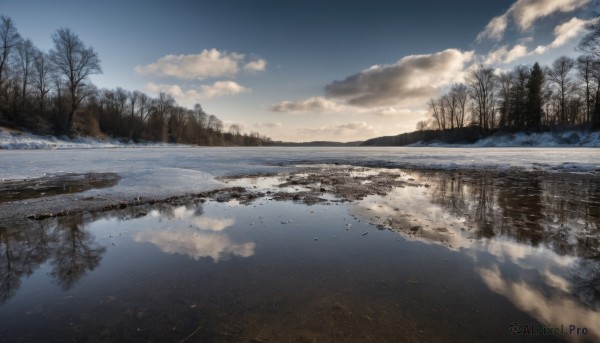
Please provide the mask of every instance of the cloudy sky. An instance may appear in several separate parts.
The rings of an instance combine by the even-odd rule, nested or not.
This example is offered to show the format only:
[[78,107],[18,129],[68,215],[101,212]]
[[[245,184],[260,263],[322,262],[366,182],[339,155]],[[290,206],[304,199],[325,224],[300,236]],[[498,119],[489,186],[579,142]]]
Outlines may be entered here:
[[295,141],[328,140],[349,141],[413,131],[417,122],[426,118],[426,100],[442,93],[453,83],[461,81],[469,69],[482,63],[502,70],[535,62],[550,64],[557,56],[578,54],[574,49],[594,11],[599,9],[597,0],[500,0],[338,1],[314,0],[124,1],[0,0],[0,13],[12,18],[22,36],[31,39],[43,51],[51,48],[51,35],[57,28],[68,27],[99,54],[104,73],[91,79],[99,87],[137,89],[153,95],[163,92],[171,94],[179,104],[190,108],[197,102],[210,114],[215,114],[227,124],[240,124],[245,131],[258,131],[276,140]]

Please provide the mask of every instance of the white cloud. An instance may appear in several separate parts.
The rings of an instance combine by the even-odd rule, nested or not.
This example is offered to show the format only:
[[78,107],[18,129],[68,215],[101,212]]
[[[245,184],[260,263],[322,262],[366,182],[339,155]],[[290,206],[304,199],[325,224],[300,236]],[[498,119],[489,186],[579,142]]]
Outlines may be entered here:
[[148,83],[145,87],[146,91],[152,94],[156,94],[163,92],[172,96],[178,104],[190,107],[202,100],[216,97],[250,92],[252,90],[232,81],[218,81],[208,85],[202,85],[199,87],[187,89],[184,90],[180,85],[176,85]]
[[217,81],[210,85],[204,85],[200,86],[203,97],[208,98],[218,97],[226,95],[232,95],[237,94],[246,93],[251,90],[233,81]]
[[507,27],[507,15],[506,13],[502,15],[495,17],[488,23],[483,31],[479,33],[476,39],[478,42],[486,38],[489,38],[497,41],[501,39]]
[[527,46],[520,44],[518,44],[509,50],[507,46],[502,46],[497,49],[490,52],[483,63],[487,65],[491,64],[500,63],[506,64],[511,62],[520,58],[528,55]]
[[595,21],[595,19],[587,20],[582,20],[575,17],[568,21],[555,27],[554,32],[555,39],[550,44],[545,46],[541,45],[537,47],[534,51],[534,53],[539,54],[543,54],[548,50],[553,48],[557,48],[564,45],[574,38],[578,36],[584,32],[586,25],[591,23]]
[[188,80],[222,77],[229,77],[234,76],[239,72],[241,64],[245,70],[253,72],[265,70],[266,64],[266,60],[258,58],[248,61],[245,56],[246,55],[233,52],[219,51],[215,48],[208,50],[204,50],[198,54],[176,55],[169,55],[159,58],[156,62],[145,65],[140,65],[135,67],[135,72],[142,75],[152,75],[164,77],[174,77],[179,79]]
[[556,26],[554,30],[554,39],[549,45],[540,45],[530,51],[524,44],[518,44],[514,46],[509,50],[506,45],[500,47],[488,53],[484,60],[484,64],[492,64],[499,63],[506,64],[523,57],[543,54],[547,52],[551,49],[558,48],[564,45],[584,32],[586,26],[597,19],[586,20],[582,20],[575,17],[568,21]]
[[183,90],[180,85],[157,84],[153,83],[149,83],[145,85],[145,90],[149,93],[153,94],[157,94],[163,92],[172,96],[179,105],[190,107],[199,102],[203,98],[201,94],[198,90],[194,89]]
[[433,54],[407,56],[390,65],[376,65],[369,68],[340,81],[335,81],[326,86],[326,92],[330,97],[346,100],[350,105],[367,107],[382,106],[408,106],[425,101],[431,97],[437,95],[439,88],[464,79],[464,65],[474,57],[474,51],[463,52],[456,49],[449,49]]
[[264,59],[257,59],[247,63],[244,67],[244,70],[248,72],[256,72],[263,71],[266,69],[267,61]]
[[259,122],[257,123],[255,123],[254,126],[256,128],[272,128],[270,129],[277,128],[281,128],[283,127],[282,123],[278,122],[269,122],[265,123]]
[[371,138],[377,135],[378,131],[372,126],[363,121],[356,121],[343,124],[335,124],[328,126],[305,128],[296,129],[298,133],[312,140],[331,140],[340,141],[355,140]]
[[508,18],[512,18],[516,23],[520,30],[528,30],[537,20],[558,12],[568,13],[589,4],[591,0],[517,0],[505,13],[500,16],[495,17],[489,22],[484,30],[477,35],[477,42],[485,38],[489,38],[497,41],[501,39],[507,27],[507,22]]

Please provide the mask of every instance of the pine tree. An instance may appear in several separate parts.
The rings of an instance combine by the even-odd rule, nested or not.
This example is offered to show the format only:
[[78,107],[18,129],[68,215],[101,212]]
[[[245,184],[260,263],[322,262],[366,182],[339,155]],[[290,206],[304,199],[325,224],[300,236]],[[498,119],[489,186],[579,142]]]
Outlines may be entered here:
[[543,113],[542,104],[542,88],[545,80],[543,71],[537,62],[532,67],[529,79],[527,85],[527,100],[528,102],[527,107],[526,126],[528,130],[532,130],[539,131],[541,127],[541,121]]

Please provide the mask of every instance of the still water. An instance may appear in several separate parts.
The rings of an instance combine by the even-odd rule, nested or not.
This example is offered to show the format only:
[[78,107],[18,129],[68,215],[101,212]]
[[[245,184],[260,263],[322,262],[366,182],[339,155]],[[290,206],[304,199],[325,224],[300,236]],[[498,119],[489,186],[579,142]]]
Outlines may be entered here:
[[[395,172],[398,178],[415,182],[383,194],[372,194],[352,202],[340,202],[335,196],[313,205],[291,201],[275,201],[268,195],[251,203],[202,201],[131,208],[113,212],[17,223],[0,228],[0,341],[67,341],[328,342],[339,341],[358,342],[571,341],[600,341],[600,183],[597,179],[538,174],[499,174],[448,172]],[[273,178],[254,179],[257,189],[266,188]],[[537,335],[555,328],[571,335]]]

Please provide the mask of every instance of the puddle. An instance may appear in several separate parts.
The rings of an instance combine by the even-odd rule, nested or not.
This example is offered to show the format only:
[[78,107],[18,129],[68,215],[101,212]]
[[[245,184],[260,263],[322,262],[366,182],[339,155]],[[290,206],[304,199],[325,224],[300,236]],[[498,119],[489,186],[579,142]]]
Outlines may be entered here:
[[[532,174],[479,174],[331,168],[291,174],[240,178],[227,181],[232,190],[178,204],[162,203],[111,211],[20,222],[0,229],[0,337],[10,341],[40,341],[50,337],[78,341],[209,341],[213,342],[348,341],[381,342],[412,341],[446,342],[451,338],[457,341],[597,341],[600,337],[597,325],[600,320],[600,218],[596,212],[600,202],[600,184],[597,180]],[[586,329],[587,334],[551,336],[526,335],[527,325]]]

